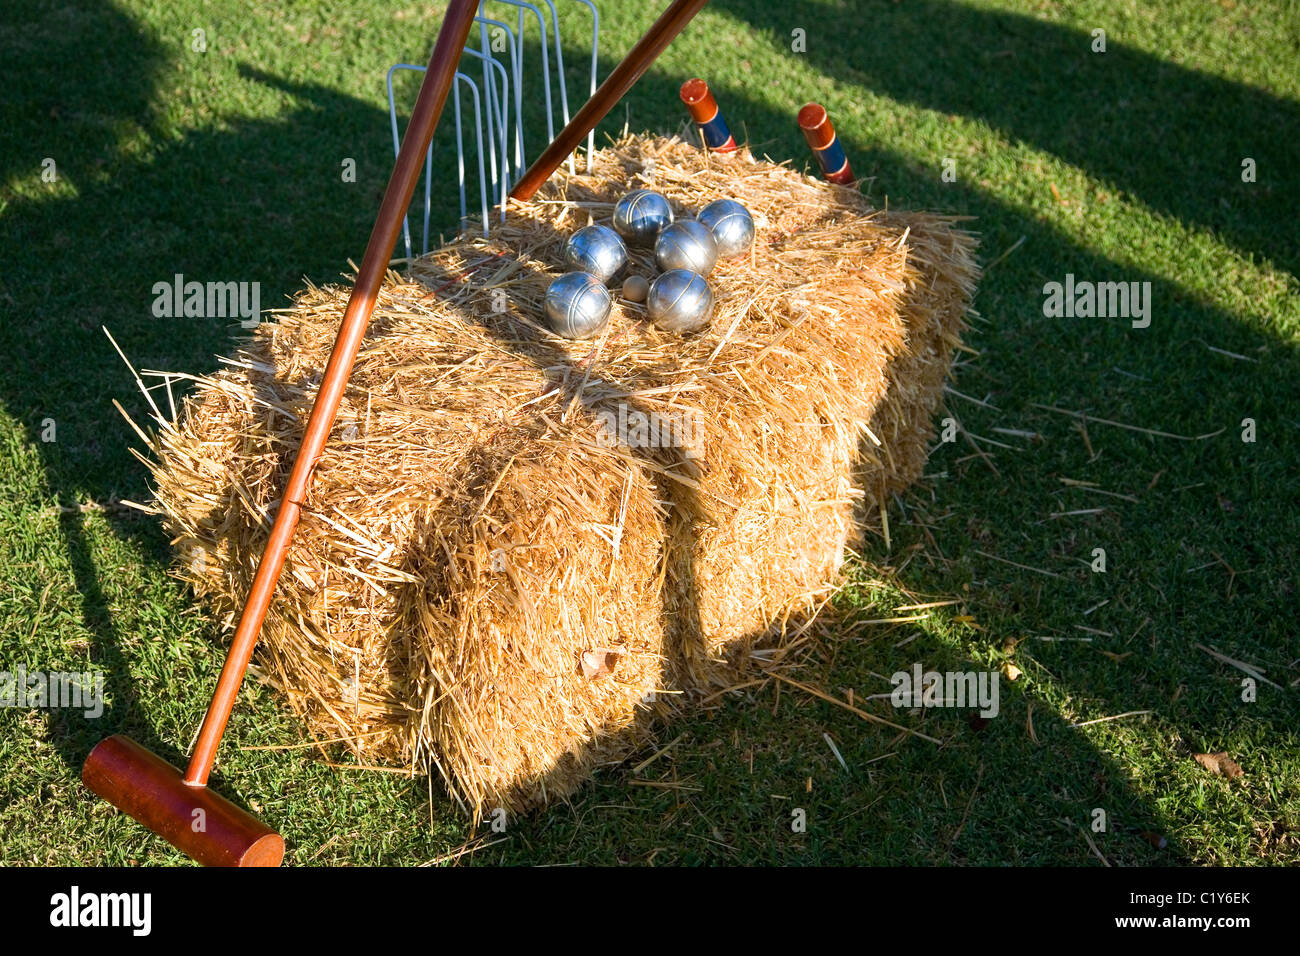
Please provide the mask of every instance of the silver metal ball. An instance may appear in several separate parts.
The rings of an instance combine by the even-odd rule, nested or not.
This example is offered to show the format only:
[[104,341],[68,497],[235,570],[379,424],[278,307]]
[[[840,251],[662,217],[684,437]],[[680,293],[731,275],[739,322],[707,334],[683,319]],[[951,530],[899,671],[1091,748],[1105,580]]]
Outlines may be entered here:
[[663,273],[651,283],[647,301],[647,310],[650,320],[663,331],[679,333],[696,331],[707,326],[712,317],[715,303],[713,293],[704,277],[698,273],[684,269],[674,269]]
[[674,215],[668,200],[660,194],[648,189],[638,189],[622,197],[615,206],[613,220],[614,228],[627,242],[638,245],[651,245],[663,229],[673,223]]
[[593,274],[578,271],[564,274],[552,281],[546,290],[544,304],[546,316],[553,330],[564,338],[583,339],[592,337],[601,331],[608,321],[612,304],[612,296],[603,283]]
[[717,246],[708,228],[693,219],[674,223],[663,230],[655,244],[655,257],[660,268],[665,271],[683,269],[705,275],[712,271],[718,256]]
[[699,222],[709,229],[714,239],[721,257],[737,256],[747,251],[752,243],[755,235],[755,226],[749,211],[739,202],[729,199],[721,199],[710,203],[701,210],[697,218]]
[[576,231],[566,242],[563,251],[564,262],[569,269],[589,273],[606,283],[615,278],[627,264],[627,251],[623,241],[615,231],[604,225],[590,225]]

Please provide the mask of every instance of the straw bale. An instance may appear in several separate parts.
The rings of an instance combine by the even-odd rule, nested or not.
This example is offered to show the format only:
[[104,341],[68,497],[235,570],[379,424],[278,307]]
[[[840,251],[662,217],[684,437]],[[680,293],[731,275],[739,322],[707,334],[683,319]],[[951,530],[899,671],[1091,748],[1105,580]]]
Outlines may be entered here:
[[[513,205],[488,238],[465,238],[442,247],[386,283],[313,484],[264,633],[259,666],[321,741],[342,739],[362,763],[439,769],[453,795],[474,815],[499,805],[517,810],[568,795],[600,765],[622,760],[655,724],[736,675],[755,640],[780,643],[785,622],[832,589],[847,547],[858,547],[879,503],[922,473],[936,406],[975,286],[974,239],[949,217],[873,210],[862,195],[748,154],[710,155],[677,139],[629,136],[601,152],[595,176],[558,173],[533,202]],[[174,422],[159,421],[152,442],[156,508],[175,539],[178,571],[229,627],[244,600],[347,300],[346,287],[308,288],[273,322],[263,323],[220,372],[199,378]],[[663,334],[645,321],[643,307],[617,298],[609,329],[595,341],[566,342],[545,330],[540,304],[566,235],[589,221],[608,222],[618,196],[643,184],[663,192],[683,216],[722,196],[745,202],[759,226],[750,256],[721,262],[710,278],[719,306],[709,330],[686,337]],[[654,276],[650,251],[633,249],[631,271]],[[636,424],[665,426],[655,447],[643,447]],[[608,424],[621,416],[634,430],[613,441]]]

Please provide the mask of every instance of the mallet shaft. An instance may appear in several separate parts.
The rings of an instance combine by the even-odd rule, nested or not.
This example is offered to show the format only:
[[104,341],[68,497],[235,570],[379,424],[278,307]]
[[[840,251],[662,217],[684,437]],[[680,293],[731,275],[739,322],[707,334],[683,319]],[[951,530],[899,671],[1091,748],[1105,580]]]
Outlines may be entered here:
[[454,73],[478,7],[478,0],[452,0],[444,20],[350,297],[305,433],[253,584],[184,777],[185,784],[197,787],[206,784],[224,728],[230,715],[274,593],[308,489],[314,469],[321,456],[382,283],[431,140],[453,81]]
[[614,106],[708,0],[675,0],[651,26],[648,31],[611,73],[588,101],[525,172],[510,194],[513,199],[526,200],[532,197],[551,175],[580,144],[584,138]]

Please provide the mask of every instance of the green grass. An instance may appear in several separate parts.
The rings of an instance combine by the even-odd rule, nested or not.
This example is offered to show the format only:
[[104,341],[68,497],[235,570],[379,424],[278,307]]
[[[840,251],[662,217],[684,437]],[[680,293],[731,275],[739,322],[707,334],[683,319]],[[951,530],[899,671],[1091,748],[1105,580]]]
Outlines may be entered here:
[[[741,694],[661,731],[671,750],[640,774],[610,766],[569,805],[516,821],[466,860],[487,863],[798,863],[1100,865],[1081,830],[1102,807],[1110,826],[1092,839],[1111,864],[1300,863],[1300,733],[1297,729],[1300,418],[1300,231],[1300,8],[1293,2],[918,2],[717,0],[674,44],[601,128],[676,131],[683,121],[676,85],[703,71],[737,131],[775,159],[808,162],[792,114],[808,98],[827,103],[865,187],[880,203],[974,215],[988,271],[956,387],[948,408],[970,432],[1017,448],[983,444],[993,469],[964,440],[937,446],[925,481],[890,509],[891,547],[876,539],[853,569],[802,679],[862,698],[889,690],[886,676],[919,660],[932,669],[998,668],[1011,655],[1024,677],[1003,685],[1002,714],[981,728],[951,709],[899,718],[947,741],[943,748],[894,734],[798,692]],[[222,635],[167,572],[168,545],[154,521],[125,512],[63,508],[149,494],[113,397],[138,416],[143,404],[99,328],[106,324],[138,367],[209,371],[240,331],[230,323],[153,318],[151,285],[178,272],[201,279],[261,281],[264,307],[275,307],[307,279],[330,282],[360,255],[391,163],[382,75],[392,61],[424,61],[441,14],[421,4],[130,0],[116,3],[32,2],[0,14],[6,89],[0,120],[0,669],[104,670],[111,705],[98,722],[65,712],[0,709],[0,860],[11,864],[178,863],[182,857],[80,788],[78,764],[100,735],[127,731],[177,761],[187,748],[219,668]],[[294,864],[417,863],[437,859],[475,837],[435,782],[329,768],[301,744],[304,736],[270,691],[250,683],[232,720],[215,783],[282,829]],[[1134,330],[1126,320],[1044,318],[1042,284],[1065,277],[1152,282],[1152,326]],[[603,2],[603,72],[635,41],[660,4]],[[915,600],[961,599],[915,625],[844,627]],[[1261,667],[1283,690],[1261,684],[1256,703],[1241,701],[1241,673],[1195,648],[1198,643]],[[1178,441],[1052,414],[1042,404],[1205,440]],[[1224,750],[1246,770],[1233,782],[1207,774],[1191,755]],[[438,222],[454,221],[453,188],[436,192]],[[676,780],[689,790],[633,786],[633,778]],[[1152,713],[1078,728],[1071,724],[1136,710]],[[1107,574],[1089,571],[1093,547],[1107,549]],[[358,182],[340,181],[343,158],[357,159]],[[191,30],[207,30],[208,52],[190,51]],[[1107,30],[1107,53],[1089,51],[1095,27]],[[807,30],[807,53],[790,52],[793,29]],[[1129,497],[1108,497],[1061,482],[1064,477]],[[1240,440],[1242,418],[1257,421],[1257,442]],[[43,158],[56,159],[58,182],[41,181]],[[1256,160],[1257,182],[1241,182],[1242,158]],[[791,832],[794,807],[807,811],[807,832]],[[1033,430],[1042,440],[1012,438],[992,428]],[[957,159],[957,181],[941,180],[943,159]],[[449,184],[452,167],[443,148],[437,177]],[[822,735],[833,737],[849,768],[841,769]],[[1045,577],[984,556],[1055,572]]]

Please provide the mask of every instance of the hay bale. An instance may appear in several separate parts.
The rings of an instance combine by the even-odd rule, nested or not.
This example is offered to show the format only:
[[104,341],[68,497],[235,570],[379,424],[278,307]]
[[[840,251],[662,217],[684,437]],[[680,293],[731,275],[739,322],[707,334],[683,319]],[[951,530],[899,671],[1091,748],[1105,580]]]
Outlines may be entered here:
[[[648,727],[719,681],[731,682],[755,639],[780,640],[785,619],[831,587],[847,546],[859,541],[876,503],[920,475],[935,408],[976,280],[973,239],[942,216],[873,212],[862,196],[742,153],[712,156],[678,140],[628,137],[601,153],[596,177],[557,175],[533,202],[514,206],[491,240],[464,240],[441,248],[386,283],[316,477],[263,635],[262,669],[320,740],[341,740],[365,763],[439,768],[451,791],[474,815],[497,805],[519,809],[569,794],[601,763],[619,760],[642,740]],[[274,323],[264,323],[224,371],[199,379],[175,423],[162,423],[153,441],[157,509],[176,539],[178,572],[231,625],[244,599],[347,300],[347,289],[311,287]],[[540,302],[565,237],[589,218],[607,222],[619,195],[643,183],[657,188],[687,214],[716,198],[737,197],[755,213],[759,232],[750,257],[720,262],[711,280],[719,303],[711,329],[684,339],[646,324],[641,306],[618,302],[606,334],[592,343],[560,340],[540,325]],[[609,440],[621,409],[624,419],[674,423],[676,441],[645,448]],[[633,250],[633,272],[654,273],[649,252]]]

